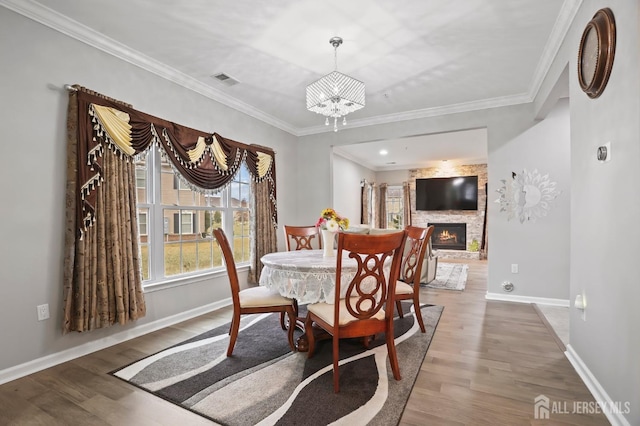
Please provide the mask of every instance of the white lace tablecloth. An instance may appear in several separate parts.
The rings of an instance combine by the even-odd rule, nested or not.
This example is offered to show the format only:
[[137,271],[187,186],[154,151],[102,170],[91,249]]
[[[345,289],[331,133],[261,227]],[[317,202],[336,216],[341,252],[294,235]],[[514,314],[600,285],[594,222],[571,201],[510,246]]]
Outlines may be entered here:
[[[261,260],[264,266],[259,281],[260,285],[275,289],[284,296],[296,299],[300,304],[315,303],[319,302],[334,303],[334,294],[336,275],[337,257],[324,258],[322,250],[300,250],[271,253],[263,256]],[[356,260],[348,257],[348,252],[343,252],[341,281],[344,285],[340,292],[346,292],[347,283],[351,281],[357,271],[357,265]],[[385,263],[385,271],[388,277],[390,261]]]

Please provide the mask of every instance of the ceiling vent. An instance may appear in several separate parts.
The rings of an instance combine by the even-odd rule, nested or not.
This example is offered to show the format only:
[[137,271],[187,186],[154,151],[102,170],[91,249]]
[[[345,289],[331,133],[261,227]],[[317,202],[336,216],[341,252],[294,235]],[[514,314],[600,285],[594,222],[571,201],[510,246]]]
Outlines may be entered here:
[[224,73],[217,73],[219,74],[214,74],[212,77],[217,80],[223,84],[227,86],[233,86],[239,83],[239,81],[228,75]]

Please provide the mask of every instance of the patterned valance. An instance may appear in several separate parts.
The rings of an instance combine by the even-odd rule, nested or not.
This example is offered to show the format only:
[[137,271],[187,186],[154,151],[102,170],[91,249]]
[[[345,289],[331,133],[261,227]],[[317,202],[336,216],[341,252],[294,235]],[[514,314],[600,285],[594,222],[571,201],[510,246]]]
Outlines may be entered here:
[[271,220],[273,227],[277,226],[275,158],[274,150],[260,146],[244,144],[224,137],[216,133],[208,133],[190,128],[137,111],[130,106],[89,91],[79,86],[73,86],[77,89],[78,115],[78,165],[77,224],[80,235],[95,222],[95,188],[103,182],[102,165],[104,149],[110,149],[126,162],[144,153],[153,145],[157,145],[176,173],[192,190],[205,193],[215,193],[230,183],[244,161],[253,179],[257,182],[267,181],[271,206]]

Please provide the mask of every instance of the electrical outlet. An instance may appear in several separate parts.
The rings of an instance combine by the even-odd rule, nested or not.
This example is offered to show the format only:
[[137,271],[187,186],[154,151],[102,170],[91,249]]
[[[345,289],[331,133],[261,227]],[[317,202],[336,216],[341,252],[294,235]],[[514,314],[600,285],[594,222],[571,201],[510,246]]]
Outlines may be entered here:
[[511,272],[515,274],[516,274],[520,271],[519,270],[518,264],[511,264]]
[[42,304],[44,305],[39,305],[37,306],[37,310],[38,320],[41,321],[48,319],[50,316],[49,309],[49,305],[47,304]]

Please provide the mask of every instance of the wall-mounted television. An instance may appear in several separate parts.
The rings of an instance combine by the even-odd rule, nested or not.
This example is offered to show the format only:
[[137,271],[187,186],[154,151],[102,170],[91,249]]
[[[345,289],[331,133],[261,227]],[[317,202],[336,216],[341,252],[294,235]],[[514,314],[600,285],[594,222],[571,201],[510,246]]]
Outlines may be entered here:
[[456,176],[458,177],[430,178],[416,179],[416,210],[428,211],[449,210],[478,210],[478,176]]

